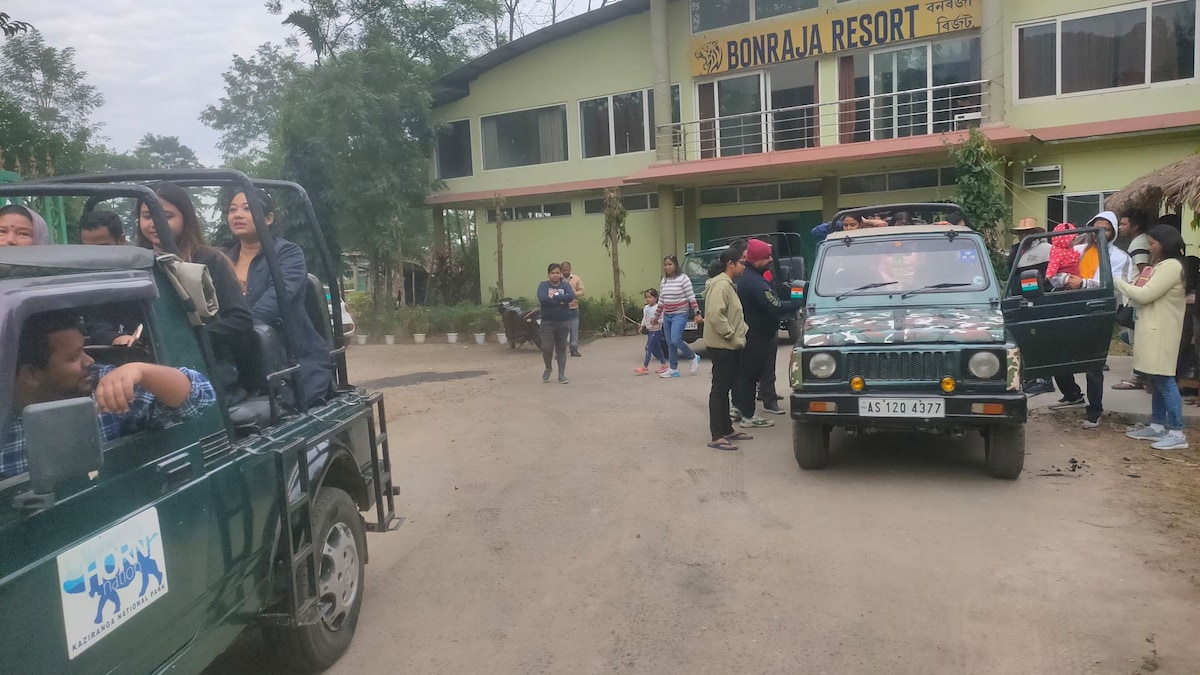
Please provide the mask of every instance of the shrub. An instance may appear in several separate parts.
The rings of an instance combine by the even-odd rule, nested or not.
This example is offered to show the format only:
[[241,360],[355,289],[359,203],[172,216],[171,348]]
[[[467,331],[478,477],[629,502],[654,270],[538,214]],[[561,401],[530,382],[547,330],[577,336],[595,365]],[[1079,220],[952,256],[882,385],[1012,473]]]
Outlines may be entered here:
[[639,302],[634,298],[626,296],[623,301],[624,313],[628,320],[618,327],[614,319],[614,295],[610,293],[603,297],[586,296],[580,300],[580,332],[585,333],[605,335],[621,335],[633,331],[641,320],[643,303]]

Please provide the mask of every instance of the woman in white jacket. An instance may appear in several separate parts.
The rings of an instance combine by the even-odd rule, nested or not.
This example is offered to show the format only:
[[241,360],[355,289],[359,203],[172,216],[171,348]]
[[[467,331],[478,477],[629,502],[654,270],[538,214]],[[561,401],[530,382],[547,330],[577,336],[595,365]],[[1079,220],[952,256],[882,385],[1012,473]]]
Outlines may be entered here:
[[1148,376],[1152,388],[1151,425],[1125,434],[1130,438],[1154,441],[1152,448],[1159,450],[1181,450],[1189,448],[1183,432],[1182,401],[1175,378],[1180,339],[1185,312],[1185,283],[1183,271],[1184,245],[1180,232],[1169,226],[1157,225],[1148,232],[1152,271],[1150,278],[1140,287],[1121,279],[1114,280],[1116,290],[1134,304],[1137,312],[1134,345],[1134,369]]

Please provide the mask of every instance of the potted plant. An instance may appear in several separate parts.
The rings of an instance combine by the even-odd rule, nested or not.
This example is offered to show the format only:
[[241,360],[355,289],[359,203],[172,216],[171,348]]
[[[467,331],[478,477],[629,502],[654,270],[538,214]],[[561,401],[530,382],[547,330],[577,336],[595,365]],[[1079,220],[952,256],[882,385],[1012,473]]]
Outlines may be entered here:
[[412,335],[415,344],[424,344],[425,342],[427,333],[430,327],[430,318],[429,313],[425,307],[414,306],[410,308],[406,320],[406,328]]
[[[454,330],[453,325],[453,320],[451,316],[452,308],[443,306],[437,306],[430,309],[430,331],[434,333],[444,333],[448,335]],[[457,334],[454,339],[449,341],[457,341]]]
[[503,324],[502,316],[495,311],[488,311],[488,326],[490,330],[494,332],[497,343],[502,345],[507,344],[507,335],[504,329]]
[[474,335],[476,345],[481,345],[485,343],[486,339],[486,332],[489,326],[489,316],[484,314],[486,308],[480,307],[473,307],[471,314],[470,328]]

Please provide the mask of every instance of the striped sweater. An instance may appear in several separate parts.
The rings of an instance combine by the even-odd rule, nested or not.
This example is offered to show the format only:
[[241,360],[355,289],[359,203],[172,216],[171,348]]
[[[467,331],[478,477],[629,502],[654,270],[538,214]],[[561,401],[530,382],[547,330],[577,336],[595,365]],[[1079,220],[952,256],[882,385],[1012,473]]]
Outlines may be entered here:
[[672,278],[662,277],[660,285],[660,298],[657,315],[669,314],[674,315],[687,313],[689,306],[699,315],[699,308],[690,279],[686,274],[681,273]]

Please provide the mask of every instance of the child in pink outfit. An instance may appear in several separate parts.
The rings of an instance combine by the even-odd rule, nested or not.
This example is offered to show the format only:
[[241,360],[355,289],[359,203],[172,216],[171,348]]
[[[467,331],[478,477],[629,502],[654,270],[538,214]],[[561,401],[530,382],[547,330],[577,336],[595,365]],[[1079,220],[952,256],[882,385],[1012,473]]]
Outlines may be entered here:
[[[1058,274],[1066,274],[1076,276],[1081,274],[1080,267],[1081,255],[1074,247],[1075,235],[1070,235],[1052,237],[1052,247],[1049,257],[1049,262],[1046,272],[1046,277],[1051,278]],[[1054,228],[1055,232],[1074,230],[1074,226],[1069,223],[1064,223]]]

